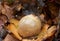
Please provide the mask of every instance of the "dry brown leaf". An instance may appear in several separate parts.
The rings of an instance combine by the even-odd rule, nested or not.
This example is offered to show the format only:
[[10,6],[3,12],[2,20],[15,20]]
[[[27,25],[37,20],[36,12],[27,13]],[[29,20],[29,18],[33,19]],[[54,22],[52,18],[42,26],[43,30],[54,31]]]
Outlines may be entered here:
[[12,8],[7,5],[5,3],[4,6],[2,9],[2,14],[6,15],[8,18],[8,19],[12,18],[13,10],[11,9]]
[[22,5],[20,4],[19,3],[16,7],[16,10],[19,11],[22,9]]
[[1,11],[3,7],[0,1],[0,13],[1,15]]
[[48,3],[49,9],[51,12],[51,17],[53,18],[57,16],[58,16],[59,8],[57,8],[56,4],[52,3]]

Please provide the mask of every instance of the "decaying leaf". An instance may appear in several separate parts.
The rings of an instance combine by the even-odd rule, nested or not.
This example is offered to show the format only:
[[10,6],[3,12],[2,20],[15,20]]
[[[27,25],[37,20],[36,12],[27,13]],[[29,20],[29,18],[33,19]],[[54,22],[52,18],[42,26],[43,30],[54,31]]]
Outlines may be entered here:
[[7,5],[5,3],[4,6],[2,9],[2,14],[6,15],[8,18],[9,19],[13,17],[12,14],[13,14],[13,10],[11,9],[12,8]]
[[51,17],[53,18],[57,17],[59,12],[59,8],[57,8],[56,4],[52,3],[48,3],[48,6],[51,13]]
[[1,15],[1,11],[3,7],[1,4],[1,1],[0,4],[0,13]]
[[22,9],[22,5],[20,4],[19,3],[16,7],[16,10],[19,11]]

